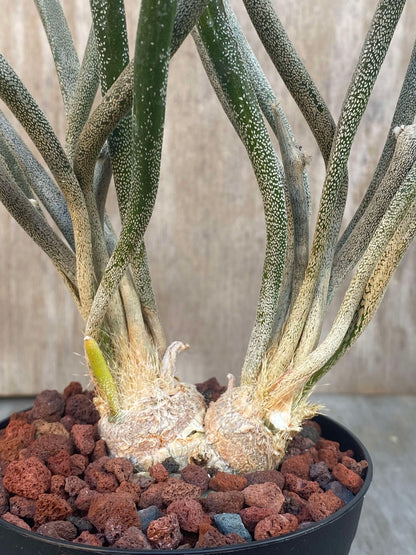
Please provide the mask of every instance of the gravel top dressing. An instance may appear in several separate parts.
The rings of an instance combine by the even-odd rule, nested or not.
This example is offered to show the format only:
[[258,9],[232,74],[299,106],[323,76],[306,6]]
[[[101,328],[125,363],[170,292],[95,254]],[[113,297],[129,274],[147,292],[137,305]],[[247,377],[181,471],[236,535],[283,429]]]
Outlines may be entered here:
[[[127,459],[109,457],[105,442],[98,437],[97,426],[99,416],[89,391],[83,391],[80,384],[72,381],[61,394],[54,390],[46,390],[38,395],[31,410],[13,414],[7,427],[0,431],[0,516],[8,522],[43,535],[87,545],[136,550],[210,548],[277,537],[309,526],[328,517],[354,498],[361,488],[367,465],[367,461],[356,461],[351,450],[343,451],[339,443],[322,438],[319,425],[313,421],[306,421],[301,432],[294,437],[279,468],[242,475],[217,472],[192,464],[180,470],[174,459],[168,459],[151,467],[147,473],[136,471]],[[208,402],[217,398],[224,390],[212,379],[197,386]]]

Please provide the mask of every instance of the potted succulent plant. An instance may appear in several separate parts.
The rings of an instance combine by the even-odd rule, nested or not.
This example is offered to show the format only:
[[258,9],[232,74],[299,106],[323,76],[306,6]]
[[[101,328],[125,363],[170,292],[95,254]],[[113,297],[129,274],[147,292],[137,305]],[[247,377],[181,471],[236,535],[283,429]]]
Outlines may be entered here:
[[[95,403],[100,415],[99,432],[114,457],[126,457],[141,471],[172,457],[181,468],[191,462],[231,473],[246,473],[277,468],[290,440],[320,408],[307,401],[316,383],[354,343],[373,317],[389,281],[416,232],[416,196],[415,57],[411,59],[381,158],[363,201],[345,232],[338,237],[348,189],[347,163],[352,143],[406,0],[379,0],[337,123],[286,34],[269,0],[243,1],[264,46],[314,134],[327,168],[314,235],[309,246],[310,195],[304,156],[275,95],[246,40],[228,0],[142,0],[133,60],[129,58],[123,0],[91,0],[92,31],[80,65],[59,0],[35,0],[52,50],[66,111],[67,129],[65,145],[61,145],[42,111],[4,57],[0,57],[0,98],[19,120],[46,164],[40,164],[4,116],[0,113],[0,200],[16,220],[49,257],[68,288],[85,322],[85,352],[96,394]],[[256,317],[239,383],[230,375],[226,392],[207,408],[195,386],[180,382],[175,376],[176,355],[188,346],[177,340],[167,347],[151,284],[144,238],[158,191],[169,62],[189,32],[193,38],[208,77],[251,162],[263,200],[267,240],[263,274]],[[329,334],[320,341],[322,320],[335,292],[354,268],[354,273]],[[117,238],[105,207],[111,176],[114,180],[122,228]],[[224,551],[276,552],[266,545],[226,547]],[[327,553],[347,553],[352,537],[340,548],[328,543]],[[281,161],[275,152],[265,119],[279,142]],[[72,550],[47,540],[42,549]],[[103,96],[92,110],[99,85]],[[55,222],[58,232],[50,224],[45,214]],[[355,444],[362,457],[369,455]],[[305,529],[299,538],[308,539]]]

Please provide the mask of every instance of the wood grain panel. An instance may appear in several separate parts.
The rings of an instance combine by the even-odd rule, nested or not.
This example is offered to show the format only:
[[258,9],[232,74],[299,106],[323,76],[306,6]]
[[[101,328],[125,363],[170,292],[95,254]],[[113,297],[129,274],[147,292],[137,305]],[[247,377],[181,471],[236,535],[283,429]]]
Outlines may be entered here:
[[[227,372],[239,374],[254,317],[260,281],[265,240],[261,200],[246,156],[209,85],[191,40],[187,39],[173,59],[169,81],[167,122],[160,192],[147,236],[150,264],[162,319],[170,340],[181,339],[191,343],[191,350],[180,356],[179,369],[180,376],[193,382],[215,374],[223,379]],[[62,387],[70,380],[84,375],[81,353],[82,322],[72,306],[72,302],[49,262],[0,207],[0,395],[31,394],[45,387]],[[413,247],[393,281],[377,317],[360,341],[319,386],[324,391],[379,393],[415,393],[416,319],[414,282],[416,273],[415,252]],[[275,0],[280,16],[336,118],[375,5],[377,0],[301,0],[286,2]],[[382,147],[411,50],[416,24],[416,6],[408,3],[353,147],[350,165],[351,187],[346,216],[351,217],[372,174]],[[64,133],[63,110],[48,46],[33,3],[27,0],[0,0],[0,47],[47,114],[60,138]],[[317,208],[324,172],[313,138],[253,31],[239,0],[233,4],[303,148],[311,157],[309,172],[313,195],[313,215]],[[80,52],[85,44],[90,26],[88,1],[64,0],[63,5]],[[137,1],[126,0],[131,38],[137,21]]]

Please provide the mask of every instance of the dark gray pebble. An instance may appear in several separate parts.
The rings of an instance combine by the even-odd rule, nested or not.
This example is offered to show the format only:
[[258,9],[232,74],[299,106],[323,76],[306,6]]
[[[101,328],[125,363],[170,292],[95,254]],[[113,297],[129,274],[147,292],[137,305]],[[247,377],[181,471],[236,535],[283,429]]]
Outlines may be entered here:
[[169,457],[162,461],[162,464],[165,468],[170,474],[174,474],[179,472],[179,465],[176,460],[172,457]]
[[85,518],[74,516],[70,516],[66,519],[70,522],[76,527],[79,533],[80,534],[85,531],[91,532],[93,528],[93,526],[91,522]]
[[149,526],[152,521],[157,519],[163,516],[162,512],[161,512],[157,506],[152,505],[144,509],[137,511],[140,518],[143,532],[146,533]]
[[346,503],[350,502],[355,497],[353,493],[349,490],[342,484],[338,481],[332,481],[327,489],[330,489],[335,495]]
[[236,533],[245,540],[251,543],[252,539],[251,535],[242,522],[240,515],[232,513],[221,513],[213,516],[213,519],[217,527],[222,534]]

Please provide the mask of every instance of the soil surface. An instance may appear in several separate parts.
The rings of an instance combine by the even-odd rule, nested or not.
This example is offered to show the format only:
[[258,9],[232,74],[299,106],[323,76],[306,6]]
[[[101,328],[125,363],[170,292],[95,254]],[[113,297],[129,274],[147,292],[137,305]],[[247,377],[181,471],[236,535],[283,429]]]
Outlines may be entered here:
[[[352,500],[362,487],[367,465],[366,461],[356,461],[352,451],[343,451],[339,443],[322,438],[319,425],[312,421],[306,421],[301,432],[294,437],[279,469],[240,475],[217,472],[195,465],[189,465],[180,472],[175,460],[168,459],[150,468],[148,473],[137,473],[127,459],[109,458],[105,442],[98,437],[97,424],[99,417],[93,403],[93,392],[83,390],[79,383],[71,382],[62,394],[54,390],[46,390],[39,394],[31,411],[13,414],[7,427],[0,431],[0,517],[12,524],[47,536],[83,544],[133,550],[210,548],[271,538],[310,526],[326,518]],[[197,386],[208,402],[217,398],[224,390],[214,378]]]

